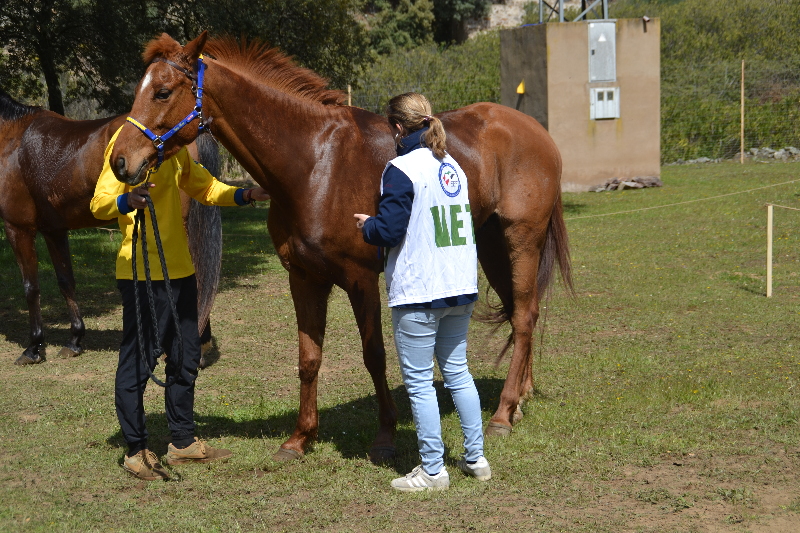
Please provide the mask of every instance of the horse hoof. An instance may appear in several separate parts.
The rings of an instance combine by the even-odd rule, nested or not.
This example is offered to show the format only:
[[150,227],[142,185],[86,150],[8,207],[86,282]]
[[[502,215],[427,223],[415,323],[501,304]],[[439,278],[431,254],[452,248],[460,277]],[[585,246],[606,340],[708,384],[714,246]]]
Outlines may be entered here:
[[67,346],[65,346],[60,349],[59,356],[61,358],[66,358],[66,359],[79,356],[83,351],[80,347],[76,350],[71,348]]
[[486,429],[485,434],[487,436],[499,436],[506,437],[510,435],[512,431],[512,427],[507,425],[495,422],[489,422]]
[[46,361],[44,354],[40,353],[34,353],[32,354],[24,353],[15,361],[15,365],[25,365],[38,364],[42,363]]
[[215,342],[212,340],[201,345],[201,356],[199,366],[200,369],[204,369],[212,365],[219,360],[220,354]]
[[375,446],[370,449],[369,456],[370,461],[374,464],[379,465],[392,461],[396,455],[396,448],[393,446]]
[[273,460],[280,462],[287,462],[295,460],[303,459],[303,454],[294,450],[280,447],[278,451],[273,455]]
[[520,405],[518,405],[513,415],[512,416],[512,425],[515,425],[522,420],[524,415]]

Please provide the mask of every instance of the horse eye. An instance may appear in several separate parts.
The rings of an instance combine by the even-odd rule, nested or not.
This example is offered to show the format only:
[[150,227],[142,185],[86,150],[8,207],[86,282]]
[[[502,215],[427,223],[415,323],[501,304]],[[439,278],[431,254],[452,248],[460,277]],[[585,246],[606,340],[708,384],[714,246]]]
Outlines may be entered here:
[[160,99],[167,99],[171,95],[171,91],[167,89],[161,89],[155,94],[155,98]]

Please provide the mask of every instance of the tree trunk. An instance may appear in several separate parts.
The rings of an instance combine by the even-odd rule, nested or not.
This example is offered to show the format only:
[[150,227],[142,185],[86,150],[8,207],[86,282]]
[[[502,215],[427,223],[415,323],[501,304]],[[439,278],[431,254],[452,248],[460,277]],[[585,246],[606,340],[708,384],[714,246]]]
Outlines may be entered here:
[[46,83],[48,95],[48,106],[51,111],[64,115],[65,113],[63,99],[60,87],[60,81],[51,50],[45,48],[44,46],[40,46],[39,55],[39,59]]

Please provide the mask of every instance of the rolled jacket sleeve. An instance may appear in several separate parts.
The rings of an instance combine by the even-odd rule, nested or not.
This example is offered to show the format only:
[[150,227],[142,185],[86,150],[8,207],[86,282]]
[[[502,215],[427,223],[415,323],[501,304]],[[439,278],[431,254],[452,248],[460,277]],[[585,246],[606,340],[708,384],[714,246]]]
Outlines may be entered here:
[[225,184],[216,179],[203,165],[193,160],[184,147],[176,156],[182,168],[182,172],[180,180],[180,188],[187,194],[199,202],[206,205],[231,206],[239,205],[235,199],[236,192],[239,188]]
[[406,174],[392,164],[385,172],[383,178],[383,191],[380,201],[377,215],[366,220],[362,231],[365,242],[376,246],[391,247],[397,246],[402,240],[406,233],[411,215],[414,197],[413,184]]

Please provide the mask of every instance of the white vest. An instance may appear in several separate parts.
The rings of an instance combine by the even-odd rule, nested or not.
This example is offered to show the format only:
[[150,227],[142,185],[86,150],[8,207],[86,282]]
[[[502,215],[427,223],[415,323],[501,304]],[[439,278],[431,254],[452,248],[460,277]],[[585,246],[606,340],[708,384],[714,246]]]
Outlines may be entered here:
[[411,214],[406,234],[402,241],[389,251],[385,272],[389,307],[417,303],[425,303],[442,298],[477,293],[477,255],[468,195],[467,178],[460,166],[449,154],[441,161],[436,159],[429,148],[422,147],[391,160],[386,168],[393,165],[406,174],[413,184],[414,196]]

